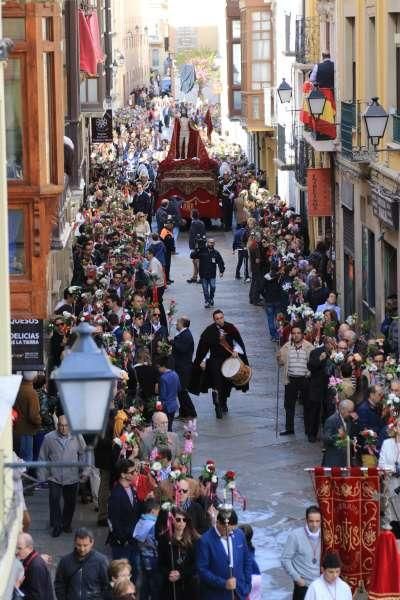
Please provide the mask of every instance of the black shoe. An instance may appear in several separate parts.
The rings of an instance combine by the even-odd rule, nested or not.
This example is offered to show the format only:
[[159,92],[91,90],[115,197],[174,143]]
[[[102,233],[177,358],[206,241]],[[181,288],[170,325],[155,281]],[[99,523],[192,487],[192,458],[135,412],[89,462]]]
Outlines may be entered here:
[[53,538],[59,537],[61,535],[62,529],[58,527],[54,527],[51,534]]
[[198,281],[195,279],[191,278],[187,280],[187,283],[195,283]]
[[212,308],[214,305],[214,300],[210,300],[210,303],[209,303]]
[[72,529],[71,526],[63,526],[62,531],[66,533],[72,533]]
[[292,430],[285,430],[279,433],[281,434],[278,435],[283,436],[294,435],[294,431]]
[[174,280],[168,279],[167,282],[167,284],[171,284],[174,283]]
[[210,309],[211,304],[210,303],[206,303],[204,306],[204,308],[208,309],[209,307]]
[[108,520],[106,519],[99,519],[97,522],[97,526],[100,527],[108,527]]
[[215,406],[215,410],[216,418],[218,419],[222,419],[223,417],[223,411],[219,403],[216,403]]
[[312,435],[308,435],[308,441],[311,443],[316,443],[317,439],[316,437]]

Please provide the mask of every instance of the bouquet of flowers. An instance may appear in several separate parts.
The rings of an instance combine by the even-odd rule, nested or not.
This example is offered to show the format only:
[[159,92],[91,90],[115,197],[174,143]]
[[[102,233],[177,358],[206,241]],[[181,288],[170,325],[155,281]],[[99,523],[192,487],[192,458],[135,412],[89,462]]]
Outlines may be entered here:
[[384,368],[383,368],[386,380],[391,381],[397,377],[400,373],[400,365],[396,363],[396,359],[390,356],[385,360]]
[[333,388],[335,388],[338,393],[339,393],[342,391],[343,387],[342,383],[342,379],[338,378],[334,376],[332,376],[329,378],[328,387]]
[[330,356],[331,361],[336,365],[339,365],[343,363],[345,358],[343,353],[341,352],[332,352]]
[[82,287],[80,286],[70,286],[68,289],[68,293],[72,295],[75,301],[80,297],[82,291]]
[[223,479],[228,489],[232,490],[236,488],[236,473],[231,470],[227,470],[223,476]]
[[162,355],[166,356],[170,356],[172,352],[172,346],[166,340],[162,340],[158,342],[159,353]]
[[339,430],[335,437],[335,441],[334,443],[336,448],[341,449],[346,449],[348,446],[350,439],[347,433],[344,429],[339,429]]
[[211,482],[216,484],[218,482],[218,478],[216,472],[216,466],[214,461],[212,460],[207,460],[205,465],[203,467],[201,474],[203,480],[206,481],[211,481]]
[[177,304],[175,300],[173,299],[171,299],[167,310],[166,315],[168,319],[172,319],[172,317],[176,314],[177,310]]
[[293,282],[293,286],[297,293],[302,294],[302,295],[306,292],[307,288],[307,286],[305,282],[301,279],[299,277],[295,277]]
[[363,440],[363,450],[366,450],[369,455],[375,455],[376,448],[377,442],[377,433],[374,431],[369,429],[365,429],[359,433]]

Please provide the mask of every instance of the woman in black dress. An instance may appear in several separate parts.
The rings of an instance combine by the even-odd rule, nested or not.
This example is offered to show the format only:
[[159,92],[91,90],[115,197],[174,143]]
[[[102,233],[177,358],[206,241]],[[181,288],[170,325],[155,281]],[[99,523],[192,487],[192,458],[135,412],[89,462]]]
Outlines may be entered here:
[[161,582],[161,591],[160,600],[197,600],[199,596],[199,588],[196,570],[195,544],[200,535],[193,529],[190,519],[185,511],[175,507],[171,509],[171,533],[167,532],[168,512],[161,510],[156,530],[158,530],[158,563]]

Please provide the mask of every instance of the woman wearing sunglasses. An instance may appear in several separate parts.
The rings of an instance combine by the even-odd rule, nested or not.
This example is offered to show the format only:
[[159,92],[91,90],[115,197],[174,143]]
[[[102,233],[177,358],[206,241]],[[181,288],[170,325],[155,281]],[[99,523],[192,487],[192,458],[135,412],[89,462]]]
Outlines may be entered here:
[[160,511],[156,532],[158,529],[158,563],[161,582],[161,591],[160,600],[187,600],[190,596],[190,600],[197,600],[199,592],[195,558],[195,544],[200,535],[193,529],[190,519],[185,511],[175,507],[171,509],[171,517],[172,531],[168,532],[168,511]]

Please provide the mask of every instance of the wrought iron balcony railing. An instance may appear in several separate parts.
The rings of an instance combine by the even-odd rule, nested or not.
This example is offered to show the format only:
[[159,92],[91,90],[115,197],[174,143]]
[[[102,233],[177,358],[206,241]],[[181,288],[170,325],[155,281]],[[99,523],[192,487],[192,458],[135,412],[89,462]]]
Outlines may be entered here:
[[286,135],[286,127],[279,124],[277,126],[277,155],[279,167],[282,170],[290,170],[295,168],[294,162],[293,149],[293,145]]
[[296,33],[295,46],[296,62],[303,64],[314,64],[319,62],[320,58],[320,17],[313,17],[305,18],[303,17],[296,20]]

